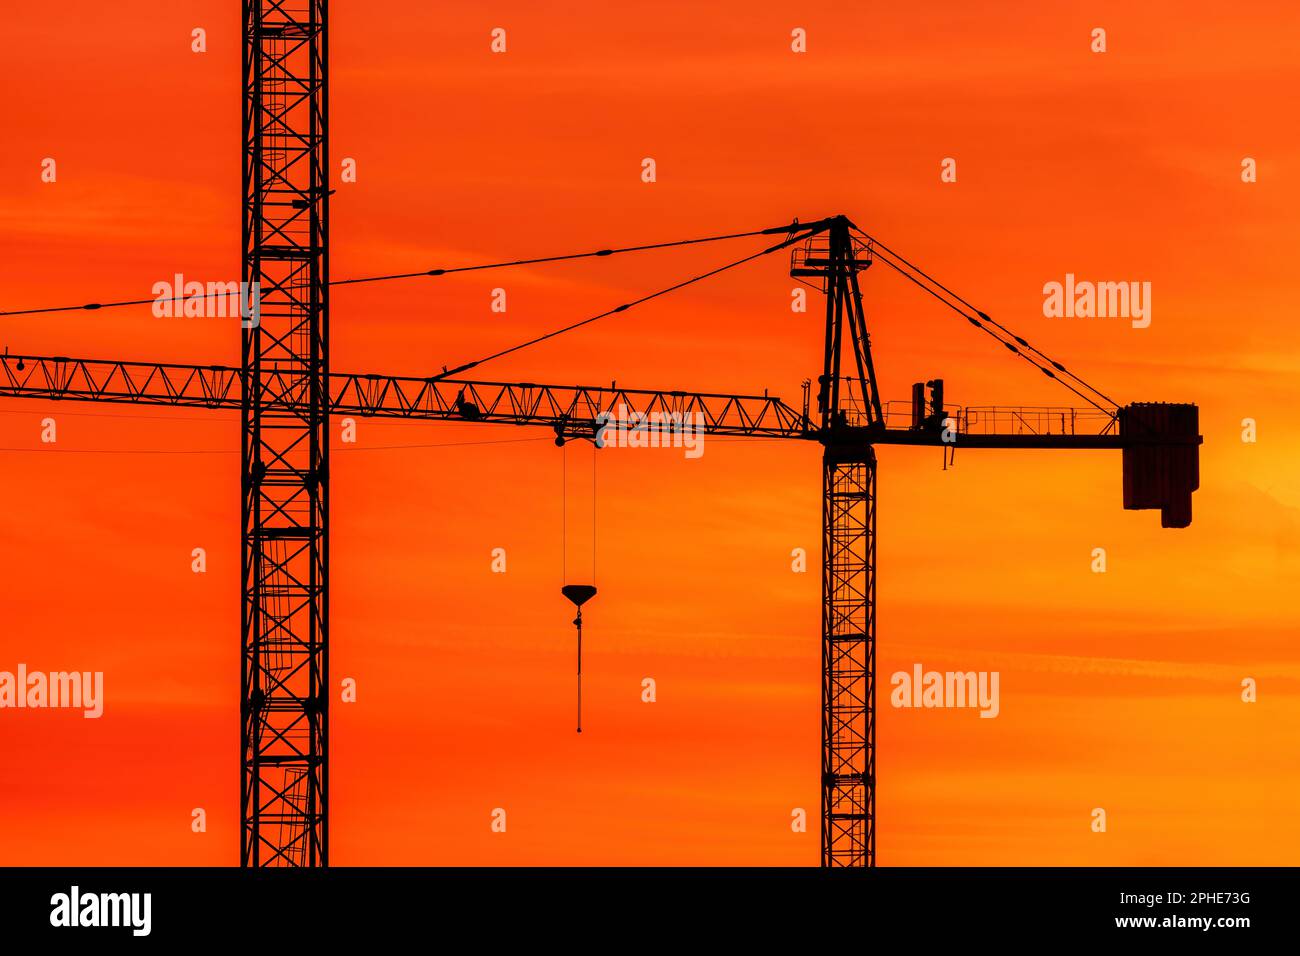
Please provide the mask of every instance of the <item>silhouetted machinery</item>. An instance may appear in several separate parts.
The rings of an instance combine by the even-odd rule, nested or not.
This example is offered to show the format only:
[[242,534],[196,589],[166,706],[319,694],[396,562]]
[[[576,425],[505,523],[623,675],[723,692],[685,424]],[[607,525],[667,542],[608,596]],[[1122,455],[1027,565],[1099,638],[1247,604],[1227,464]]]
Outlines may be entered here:
[[[1121,406],[846,219],[838,217],[741,234],[467,268],[493,268],[760,235],[785,235],[781,241],[724,269],[791,247],[791,275],[826,294],[825,346],[815,414],[797,411],[774,396],[460,380],[451,375],[717,274],[719,269],[442,374],[418,377],[330,373],[320,361],[305,367],[275,355],[257,366],[259,396],[268,422],[288,418],[319,428],[322,415],[345,415],[538,426],[554,430],[558,445],[570,438],[593,439],[609,417],[659,413],[699,422],[704,435],[814,441],[822,446],[821,849],[823,866],[871,866],[875,861],[876,445],[922,445],[956,449],[1119,449],[1123,456],[1123,504],[1126,509],[1159,509],[1164,527],[1186,527],[1191,521],[1191,494],[1199,486],[1197,407],[1185,404],[1138,403]],[[324,744],[307,750],[267,721],[272,712],[325,727],[329,680],[324,668],[280,673],[276,648],[296,638],[297,614],[281,614],[250,589],[269,587],[265,569],[282,566],[306,534],[323,535],[325,510],[304,530],[276,523],[252,529],[272,556],[247,558],[245,609],[266,607],[245,623],[252,695],[243,712],[254,773],[247,773],[245,806],[243,862],[247,865],[326,865]],[[911,404],[896,414],[879,397],[858,277],[872,262],[883,262],[1014,354],[1082,399],[1091,407],[947,407],[941,378],[913,386]],[[0,396],[239,410],[247,407],[253,374],[245,368],[20,356],[0,354]],[[278,489],[290,500],[324,483],[328,471],[310,467]],[[592,586],[567,585],[563,594],[577,607],[581,715],[581,608],[596,593]],[[269,478],[255,446],[246,444],[248,495]],[[313,597],[323,596],[329,578],[322,563],[305,581]],[[293,683],[298,673],[311,673],[310,684]],[[312,246],[313,257],[323,250],[324,238]],[[258,689],[271,682],[279,697]],[[324,611],[311,627],[324,628]]]
[[1123,507],[1128,510],[1160,509],[1163,528],[1183,528],[1189,526],[1192,519],[1192,493],[1199,488],[1199,443],[1198,407],[1194,404],[1134,403],[1122,407],[1117,414],[1121,439],[1131,439],[1123,447]]
[[[1191,525],[1191,494],[1199,488],[1199,464],[1198,447],[1202,440],[1198,430],[1198,407],[1193,404],[1167,403],[1131,403],[1118,409],[1114,419],[1118,432],[1118,446],[1122,449],[1123,508],[1127,510],[1161,510],[1162,528],[1182,528]],[[958,441],[956,434],[962,420],[959,412],[949,412],[944,405],[942,378],[912,386],[911,430],[940,436],[948,428],[954,447]],[[1054,439],[1050,436],[1037,447],[1057,447]]]
[[[1160,509],[1164,527],[1186,527],[1191,521],[1191,493],[1199,486],[1197,412],[1195,405],[1142,403],[1119,406],[1113,400],[841,215],[822,222],[823,230],[792,252],[790,274],[826,294],[824,369],[818,380],[819,441],[823,446],[823,861],[826,866],[874,864],[876,454],[875,445],[932,445],[950,449],[1122,449],[1123,499],[1125,509]],[[895,426],[893,410],[880,401],[858,276],[876,261],[896,271],[1010,352],[1085,401],[1090,408],[1054,407],[948,408],[942,378],[914,384],[905,427]]]
[[[739,233],[549,257],[331,280],[326,39],[329,19],[325,0],[246,0],[243,6],[243,281],[260,289],[259,322],[242,322],[240,367],[0,354],[0,396],[221,409],[242,417],[241,501],[241,865],[325,867],[329,860],[329,668],[329,415],[345,415],[541,426],[555,430],[556,440],[594,437],[603,415],[662,413],[698,417],[705,435],[809,440],[823,446],[821,854],[825,866],[869,866],[875,863],[875,560],[876,444],[902,444],[970,448],[1122,448],[1125,509],[1160,509],[1165,527],[1184,527],[1191,521],[1191,493],[1199,486],[1196,406],[1147,403],[1120,406],[842,216]],[[772,396],[458,380],[451,376],[789,247],[791,275],[826,294],[825,356],[815,417]],[[762,251],[478,360],[426,378],[331,372],[328,292],[333,284],[394,280],[571,260],[761,236],[785,236]],[[1093,408],[946,408],[941,379],[914,389],[909,418],[899,428],[878,395],[857,276],[874,262],[885,263]],[[24,310],[20,314],[149,305],[126,300]],[[580,613],[595,589],[564,592]],[[841,354],[849,354],[853,372],[841,375]]]

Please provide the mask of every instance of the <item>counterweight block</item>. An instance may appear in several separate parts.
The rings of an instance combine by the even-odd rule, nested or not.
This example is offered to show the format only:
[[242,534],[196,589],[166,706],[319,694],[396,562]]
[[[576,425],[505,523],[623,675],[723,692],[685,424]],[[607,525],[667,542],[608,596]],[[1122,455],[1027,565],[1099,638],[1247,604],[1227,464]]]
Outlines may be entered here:
[[1123,506],[1126,510],[1160,509],[1162,528],[1183,528],[1190,525],[1192,518],[1192,493],[1199,488],[1199,446],[1202,440],[1198,430],[1198,407],[1193,404],[1156,403],[1132,403],[1120,409],[1118,418],[1120,437],[1134,440],[1122,448]]

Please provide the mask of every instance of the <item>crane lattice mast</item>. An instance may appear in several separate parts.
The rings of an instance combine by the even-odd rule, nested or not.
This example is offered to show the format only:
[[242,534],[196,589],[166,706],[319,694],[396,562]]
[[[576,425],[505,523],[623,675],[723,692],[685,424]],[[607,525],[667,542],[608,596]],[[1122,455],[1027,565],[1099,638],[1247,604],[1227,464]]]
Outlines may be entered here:
[[241,864],[323,866],[328,864],[328,624],[329,216],[327,104],[327,3],[313,0],[287,5],[281,0],[244,0],[243,283],[256,291],[254,314],[242,324],[242,615],[242,695]]

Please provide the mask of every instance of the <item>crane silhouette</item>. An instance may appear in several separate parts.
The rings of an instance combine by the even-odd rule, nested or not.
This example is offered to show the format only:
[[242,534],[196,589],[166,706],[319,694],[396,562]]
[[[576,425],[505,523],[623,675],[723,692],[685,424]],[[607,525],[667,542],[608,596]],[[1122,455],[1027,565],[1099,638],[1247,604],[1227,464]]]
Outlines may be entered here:
[[[279,0],[244,0],[243,281],[261,290],[257,315],[243,326],[240,367],[8,354],[0,355],[0,397],[240,410],[242,423],[241,726],[241,864],[245,866],[324,866],[328,864],[329,670],[329,446],[326,428],[332,414],[548,427],[559,442],[597,438],[601,422],[620,409],[634,416],[660,413],[702,423],[702,434],[818,442],[822,447],[822,523],[821,864],[830,867],[875,865],[876,446],[893,444],[972,448],[1121,449],[1125,509],[1159,509],[1166,528],[1190,524],[1192,491],[1199,485],[1196,405],[1114,402],[842,216],[725,235],[530,259],[340,280],[329,278],[327,0],[287,10]],[[826,295],[824,357],[813,414],[807,390],[799,410],[772,396],[488,381],[457,377],[486,362],[588,325],[783,249],[791,249],[790,273]],[[488,356],[424,377],[332,372],[329,357],[329,290],[333,284],[433,276],[762,236],[782,238],[752,254]],[[914,385],[912,401],[901,412],[880,400],[858,275],[877,261],[894,270],[1085,402],[1089,408],[947,408],[941,378]],[[21,310],[3,314],[102,309],[143,303],[138,300]],[[568,595],[580,609],[590,593]]]

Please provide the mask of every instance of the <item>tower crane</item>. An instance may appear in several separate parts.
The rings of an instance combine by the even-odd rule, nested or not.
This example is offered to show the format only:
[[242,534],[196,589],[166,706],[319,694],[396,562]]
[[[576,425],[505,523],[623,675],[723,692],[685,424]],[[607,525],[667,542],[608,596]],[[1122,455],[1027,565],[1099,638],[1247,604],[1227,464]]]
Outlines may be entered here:
[[[1197,411],[1195,405],[1140,403],[1121,407],[841,216],[737,234],[463,268],[498,268],[761,235],[786,237],[750,256],[516,346],[425,378],[332,372],[329,359],[329,289],[340,282],[446,275],[463,269],[439,269],[354,280],[331,280],[329,271],[328,0],[307,0],[291,9],[278,0],[243,0],[243,280],[260,288],[260,320],[243,331],[240,367],[4,354],[0,357],[0,397],[235,410],[243,423],[240,494],[243,529],[241,592],[241,864],[247,866],[324,866],[328,864],[329,512],[328,420],[331,414],[549,427],[560,441],[595,437],[602,417],[617,412],[682,414],[703,422],[703,434],[816,441],[822,450],[822,524],[821,863],[831,868],[875,865],[876,446],[892,444],[951,447],[1121,449],[1125,509],[1160,509],[1165,527],[1187,526],[1198,478]],[[485,381],[458,376],[488,361],[630,308],[784,248],[792,250],[791,274],[826,293],[825,342],[815,413],[768,396]],[[860,273],[877,261],[893,269],[1092,406],[1086,409],[949,409],[939,380],[917,384],[902,424],[878,392],[859,282]],[[20,311],[53,312],[143,304],[126,301]]]
[[[560,440],[595,439],[603,421],[621,406],[630,415],[698,415],[706,435],[811,441],[822,445],[822,560],[821,859],[824,866],[871,866],[875,861],[876,445],[901,445],[983,449],[1121,449],[1125,509],[1160,509],[1164,527],[1185,527],[1191,520],[1191,494],[1199,485],[1196,405],[1145,403],[1116,406],[1103,395],[875,239],[861,232],[844,216],[782,227],[792,236],[766,251],[792,247],[791,276],[815,280],[826,299],[824,363],[817,381],[817,411],[794,408],[777,397],[597,386],[508,383],[454,378],[444,373],[422,378],[336,372],[328,377],[329,414],[545,427]],[[1093,404],[1091,408],[947,408],[939,379],[914,386],[912,405],[901,413],[880,399],[862,300],[859,274],[875,262],[889,264],[1016,354]],[[237,410],[243,407],[247,377],[241,368],[6,354],[0,357],[0,396]],[[281,398],[275,408],[282,414],[300,414],[303,399]]]

